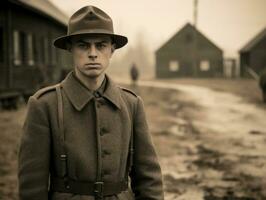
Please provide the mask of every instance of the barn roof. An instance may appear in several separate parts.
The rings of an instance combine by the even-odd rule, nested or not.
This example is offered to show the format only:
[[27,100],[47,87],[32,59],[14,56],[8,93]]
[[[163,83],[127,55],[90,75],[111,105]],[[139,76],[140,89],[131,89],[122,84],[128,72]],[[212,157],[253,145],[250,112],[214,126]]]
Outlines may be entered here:
[[265,37],[266,37],[266,27],[261,31],[252,39],[239,51],[242,52],[247,52],[249,51],[255,46]]
[[32,10],[42,14],[53,19],[54,20],[64,25],[67,25],[68,20],[68,16],[51,2],[49,1],[51,0],[10,0],[10,2],[18,4],[27,8],[28,9],[32,9]]
[[178,35],[182,33],[182,30],[189,28],[191,28],[196,31],[197,34],[202,36],[205,40],[212,44],[213,46],[221,51],[223,50],[219,47],[207,37],[196,28],[191,24],[189,23],[187,23],[176,33],[166,42],[159,48],[158,48],[156,52],[160,51],[162,48],[174,38]]

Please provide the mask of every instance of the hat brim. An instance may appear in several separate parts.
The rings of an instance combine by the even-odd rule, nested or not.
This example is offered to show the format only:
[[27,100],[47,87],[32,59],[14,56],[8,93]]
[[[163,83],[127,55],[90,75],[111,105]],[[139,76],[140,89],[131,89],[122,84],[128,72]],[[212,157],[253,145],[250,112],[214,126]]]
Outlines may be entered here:
[[105,33],[81,33],[77,34],[74,34],[60,37],[55,39],[53,43],[55,47],[66,50],[68,50],[68,45],[66,44],[70,42],[71,37],[88,35],[92,36],[99,35],[110,36],[115,44],[115,49],[118,49],[124,46],[128,43],[128,41],[127,37],[121,35]]

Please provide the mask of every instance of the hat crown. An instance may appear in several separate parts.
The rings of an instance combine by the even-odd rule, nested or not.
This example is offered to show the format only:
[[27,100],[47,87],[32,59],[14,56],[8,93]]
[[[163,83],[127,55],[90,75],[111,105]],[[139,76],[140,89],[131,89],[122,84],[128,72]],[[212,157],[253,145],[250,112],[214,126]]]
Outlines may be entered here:
[[84,35],[107,35],[111,37],[116,49],[120,48],[127,44],[128,40],[127,37],[120,35],[114,33],[113,23],[111,17],[99,8],[89,5],[91,6],[87,6],[83,7],[75,12],[70,18],[68,24],[68,28],[67,35],[58,38],[54,40],[54,45],[55,47],[63,49],[68,50],[68,46],[72,37]]
[[70,17],[68,27],[68,35],[69,35],[77,33],[87,32],[85,33],[92,32],[90,33],[96,32],[100,30],[104,33],[114,33],[113,24],[111,17],[106,13],[100,9],[94,6],[87,6],[83,7],[77,11]]

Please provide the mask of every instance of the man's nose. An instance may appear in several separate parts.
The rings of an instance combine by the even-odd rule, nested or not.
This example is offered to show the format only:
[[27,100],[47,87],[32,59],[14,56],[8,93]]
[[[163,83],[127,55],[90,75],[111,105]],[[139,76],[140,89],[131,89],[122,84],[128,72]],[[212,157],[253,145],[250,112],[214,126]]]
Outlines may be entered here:
[[97,50],[95,46],[96,45],[91,45],[91,47],[88,54],[89,58],[93,59],[97,58]]

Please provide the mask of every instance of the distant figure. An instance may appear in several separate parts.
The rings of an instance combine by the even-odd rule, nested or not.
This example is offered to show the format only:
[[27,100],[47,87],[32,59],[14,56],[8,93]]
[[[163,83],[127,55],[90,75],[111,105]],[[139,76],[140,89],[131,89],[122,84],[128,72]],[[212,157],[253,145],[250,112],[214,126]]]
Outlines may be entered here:
[[134,62],[130,70],[131,79],[134,86],[135,85],[139,77],[139,72],[137,67]]
[[265,104],[266,102],[266,69],[264,69],[260,75],[259,84],[262,91],[263,101]]

